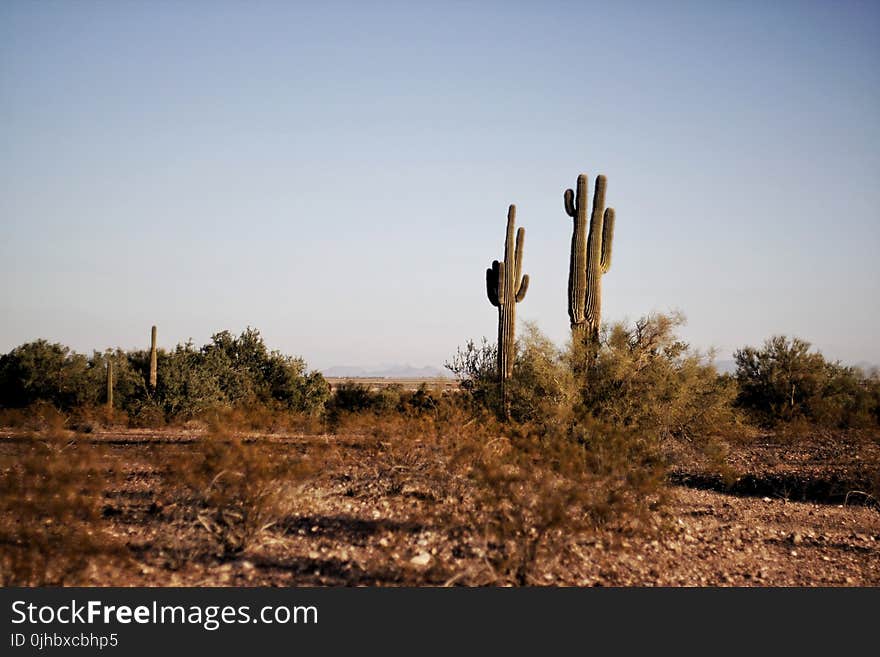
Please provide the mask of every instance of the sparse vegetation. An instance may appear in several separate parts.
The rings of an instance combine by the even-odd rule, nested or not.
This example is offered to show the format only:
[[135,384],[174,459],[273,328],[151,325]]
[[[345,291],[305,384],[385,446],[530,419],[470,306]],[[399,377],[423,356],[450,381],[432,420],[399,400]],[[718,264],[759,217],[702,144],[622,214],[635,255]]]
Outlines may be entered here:
[[[296,582],[535,585],[555,582],[616,581],[614,571],[588,574],[590,560],[606,554],[604,544],[674,544],[676,496],[669,481],[690,486],[840,502],[847,508],[876,506],[879,445],[875,435],[840,428],[876,426],[877,381],[811,353],[800,341],[775,340],[760,350],[739,351],[737,377],[719,375],[708,357],[693,351],[676,336],[684,317],[674,313],[603,326],[596,344],[574,340],[563,350],[527,323],[516,344],[505,418],[497,372],[496,344],[468,342],[447,365],[462,381],[458,392],[342,383],[331,396],[320,374],[307,374],[304,362],[267,350],[257,332],[218,333],[201,349],[188,344],[157,354],[159,376],[155,392],[149,388],[149,352],[106,351],[87,358],[41,340],[18,348],[0,359],[3,402],[0,418],[11,438],[0,442],[0,560],[3,582],[29,585],[127,581],[131,577],[169,577],[171,582],[240,563],[241,584],[284,571]],[[801,449],[818,450],[833,467],[805,475],[768,464],[772,453],[784,463]],[[774,428],[775,448],[752,443],[749,420]],[[132,446],[108,448],[101,441],[121,433]],[[104,403],[112,382],[113,406]]]
[[303,481],[311,473],[312,465],[296,453],[280,452],[261,442],[249,441],[230,433],[225,427],[214,425],[208,435],[197,441],[184,457],[166,461],[166,470],[171,487],[182,481],[187,491],[183,498],[189,503],[184,509],[215,539],[221,557],[235,555],[254,545],[264,532],[289,514]]
[[17,586],[74,585],[82,582],[89,567],[110,560],[123,561],[125,556],[114,539],[101,526],[100,519],[103,491],[114,480],[103,465],[104,450],[56,429],[50,428],[39,434],[26,434],[18,444],[18,450],[0,452],[0,586]]

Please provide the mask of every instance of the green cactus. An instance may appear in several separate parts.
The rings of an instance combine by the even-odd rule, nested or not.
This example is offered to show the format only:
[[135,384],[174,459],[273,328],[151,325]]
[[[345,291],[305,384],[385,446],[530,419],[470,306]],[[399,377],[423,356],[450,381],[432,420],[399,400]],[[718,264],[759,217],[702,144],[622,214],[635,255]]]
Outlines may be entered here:
[[529,275],[522,275],[522,262],[525,230],[521,227],[517,232],[514,247],[514,234],[516,209],[514,205],[509,205],[503,262],[493,261],[492,266],[486,272],[487,295],[492,305],[498,307],[498,372],[501,389],[503,411],[506,416],[508,411],[506,380],[512,375],[515,352],[515,305],[524,299],[529,285]]
[[571,247],[568,294],[568,309],[573,337],[577,343],[592,345],[593,350],[597,347],[601,318],[601,277],[610,270],[615,213],[613,208],[605,208],[606,177],[600,174],[596,179],[588,233],[586,214],[587,210],[588,178],[584,173],[577,177],[577,192],[567,189],[564,194],[564,203],[567,214],[574,219]]
[[156,344],[157,340],[157,328],[154,324],[151,329],[151,343],[150,358],[149,381],[149,387],[155,391],[157,384],[157,348]]
[[113,410],[113,389],[114,385],[113,370],[113,361],[108,357],[107,364],[107,378],[106,383],[107,387],[106,392],[106,405],[109,410]]

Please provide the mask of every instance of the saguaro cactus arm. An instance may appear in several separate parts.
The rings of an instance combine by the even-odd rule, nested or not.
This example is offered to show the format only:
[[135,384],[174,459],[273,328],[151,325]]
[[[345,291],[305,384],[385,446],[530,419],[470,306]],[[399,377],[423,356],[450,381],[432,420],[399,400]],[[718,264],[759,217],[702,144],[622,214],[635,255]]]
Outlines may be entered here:
[[525,274],[522,278],[520,285],[515,298],[517,302],[521,302],[525,297],[529,284],[529,275]]
[[490,302],[493,306],[497,307],[501,304],[498,295],[499,289],[499,265],[498,261],[493,261],[492,266],[486,270],[486,275],[487,295]]
[[522,226],[517,231],[514,244],[514,234],[516,211],[515,205],[511,204],[508,210],[508,217],[505,244],[504,272],[508,276],[513,272],[513,278],[506,282],[510,298],[520,301],[524,298],[528,287],[528,275],[522,276],[522,265],[525,235],[525,230]]
[[602,248],[601,265],[603,274],[608,272],[611,266],[612,246],[615,216],[615,210],[612,208],[606,208],[604,216],[602,238]]

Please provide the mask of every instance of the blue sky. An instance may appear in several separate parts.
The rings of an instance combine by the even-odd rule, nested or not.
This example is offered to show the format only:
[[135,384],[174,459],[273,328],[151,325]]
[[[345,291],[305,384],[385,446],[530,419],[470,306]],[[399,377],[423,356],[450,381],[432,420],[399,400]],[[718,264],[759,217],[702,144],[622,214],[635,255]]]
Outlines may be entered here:
[[145,346],[154,322],[166,348],[190,337],[202,344],[214,331],[259,327],[270,346],[302,356],[315,367],[403,362],[440,365],[469,337],[495,336],[496,314],[485,297],[484,268],[501,254],[507,204],[518,204],[518,223],[527,229],[524,269],[533,280],[518,312],[561,344],[567,338],[566,287],[571,221],[563,211],[562,194],[580,172],[608,175],[608,202],[617,209],[613,267],[603,282],[605,320],[634,319],[646,312],[681,309],[690,320],[683,334],[697,348],[718,347],[721,356],[780,332],[805,338],[834,359],[880,362],[880,247],[880,4],[873,2],[461,3],[7,2],[0,11],[0,352],[40,336],[84,351],[107,346]]

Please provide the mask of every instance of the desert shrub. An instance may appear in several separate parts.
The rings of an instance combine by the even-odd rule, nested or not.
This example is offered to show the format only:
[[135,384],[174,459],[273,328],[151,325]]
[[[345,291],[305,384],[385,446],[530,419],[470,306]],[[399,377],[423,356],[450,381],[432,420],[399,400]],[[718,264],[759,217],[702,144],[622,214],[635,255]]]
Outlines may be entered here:
[[472,408],[499,409],[501,404],[500,391],[497,372],[497,345],[491,343],[484,337],[479,345],[472,340],[468,340],[464,347],[459,347],[450,360],[445,363],[445,367],[460,381],[460,386],[465,398]]
[[424,382],[414,391],[404,391],[401,395],[398,405],[398,409],[402,412],[407,414],[420,415],[431,413],[435,413],[440,405],[443,395],[431,390]]
[[766,340],[762,348],[745,347],[735,352],[736,378],[739,388],[737,403],[746,410],[761,424],[772,425],[802,421],[843,428],[877,425],[878,416],[878,384],[876,378],[867,377],[860,370],[827,361],[819,352],[811,351],[811,344],[797,337],[774,336]]
[[526,322],[523,326],[522,336],[518,338],[513,374],[509,382],[509,402],[511,418],[518,422],[554,422],[568,417],[576,397],[575,378],[562,352],[545,336],[541,333],[535,324]]
[[215,334],[209,343],[201,349],[205,369],[215,377],[226,402],[236,405],[252,406],[256,404],[279,405],[291,410],[303,412],[314,412],[320,408],[329,395],[329,387],[321,374],[315,371],[307,373],[304,359],[286,356],[277,351],[269,351],[257,329],[248,328],[237,337],[226,331]]
[[226,331],[215,334],[207,345],[197,349],[191,340],[170,351],[158,350],[158,383],[155,391],[148,389],[149,354],[146,350],[96,352],[90,357],[75,353],[63,345],[38,340],[18,347],[0,357],[0,408],[24,408],[42,400],[65,412],[77,408],[96,408],[105,403],[107,363],[112,361],[114,377],[114,408],[123,411],[135,426],[156,426],[175,418],[186,420],[213,408],[239,406],[252,409],[260,406],[303,414],[319,414],[329,394],[329,387],[320,372],[307,370],[304,360],[268,350],[257,330],[248,328],[237,337]]
[[[690,437],[712,431],[736,421],[731,404],[735,394],[735,385],[729,377],[719,376],[709,357],[692,350],[675,333],[685,320],[680,314],[655,314],[640,319],[630,326],[620,322],[602,330],[599,348],[586,353],[584,345],[573,344],[565,351],[560,350],[532,324],[525,323],[518,339],[513,374],[508,385],[510,418],[517,422],[570,424],[575,416],[588,415],[614,426],[654,433],[660,437]],[[480,346],[470,340],[446,365],[459,379],[472,407],[500,409],[495,346],[484,340]]]
[[[307,372],[303,359],[286,356],[276,351],[269,351],[257,330],[248,328],[237,337],[226,331],[215,334],[209,343],[197,349],[191,341],[179,345],[171,352],[159,351],[157,364],[160,374],[155,395],[139,397],[128,411],[136,421],[148,425],[154,423],[157,406],[168,421],[174,418],[188,419],[222,408],[244,408],[252,415],[260,405],[271,411],[284,410],[299,413],[318,413],[329,395],[329,386],[318,371]],[[149,355],[145,352],[134,352],[131,357],[133,369],[140,371],[143,379],[147,376]]]
[[126,427],[130,425],[130,419],[126,412],[108,408],[105,403],[97,406],[89,405],[76,406],[67,417],[65,426],[74,431],[85,434],[89,434],[96,430],[117,427]]
[[334,427],[338,427],[341,419],[346,415],[362,413],[367,413],[373,416],[404,412],[408,409],[413,410],[420,404],[429,405],[427,389],[417,398],[397,384],[380,387],[374,390],[367,385],[354,381],[345,381],[338,386],[325,406],[329,422]]
[[58,410],[54,405],[49,402],[40,400],[24,408],[3,409],[0,413],[0,425],[35,432],[50,432],[61,435],[68,423],[68,415]]
[[[677,314],[651,314],[638,320],[631,326],[619,322],[603,329],[597,354],[581,379],[583,411],[613,426],[634,429],[664,439],[671,437],[688,438],[713,432],[736,421],[731,405],[736,393],[734,383],[727,377],[719,376],[710,358],[693,351],[677,337],[675,330],[684,323],[684,316]],[[579,359],[574,347],[571,357],[574,361]]]
[[111,473],[101,465],[101,449],[82,441],[70,439],[62,433],[50,431],[42,435],[32,435],[13,452],[0,452],[0,586],[24,586],[67,585],[83,583],[87,566],[99,561],[122,560],[122,551],[100,525],[101,490]]
[[40,401],[47,402],[61,409],[68,409],[85,401],[86,379],[88,360],[83,356],[60,344],[40,339],[17,347],[0,357],[0,405],[9,408],[22,408]]
[[313,414],[293,412],[278,406],[256,404],[252,406],[237,405],[230,407],[223,406],[212,408],[195,416],[191,422],[197,426],[204,426],[213,431],[241,434],[276,433],[322,433],[324,428],[321,417]]
[[249,442],[229,433],[224,425],[214,425],[208,436],[197,442],[184,458],[176,458],[166,463],[168,477],[172,486],[182,483],[186,491],[185,497],[197,523],[207,531],[215,543],[221,556],[237,555],[255,544],[264,532],[288,514],[298,488],[313,469],[308,460],[270,443]]
[[526,425],[512,428],[490,440],[481,435],[464,439],[453,453],[454,469],[463,469],[471,485],[469,494],[475,513],[471,519],[474,531],[483,535],[486,561],[492,582],[525,585],[536,583],[532,575],[542,553],[554,554],[578,532],[611,522],[625,520],[631,528],[648,520],[665,502],[665,468],[655,441],[646,440],[630,432],[622,432],[589,420],[574,423],[563,432]]
[[133,365],[127,353],[119,349],[102,352],[94,352],[88,361],[88,367],[84,381],[83,400],[84,405],[99,406],[106,403],[106,379],[108,362],[112,362],[113,370],[114,408],[127,410],[133,407],[137,400],[142,399],[146,396],[146,379]]
[[[542,421],[552,417],[568,407],[575,397],[574,379],[562,352],[541,332],[535,323],[525,322],[520,336],[517,340],[513,372],[508,382],[509,417],[516,422]],[[500,389],[497,378],[497,347],[484,338],[479,346],[471,339],[445,365],[460,381],[461,388],[473,409],[492,409],[499,413],[501,409]]]
[[156,400],[161,406],[166,417],[189,418],[215,407],[224,405],[226,400],[217,376],[204,365],[204,354],[190,341],[184,344],[178,344],[172,352],[164,352],[157,354],[157,370],[163,373],[158,378],[156,390]]

